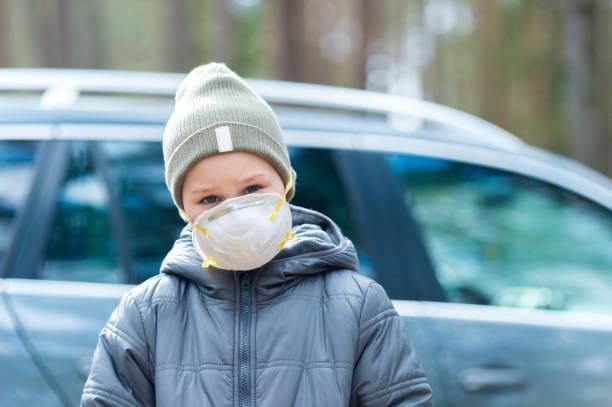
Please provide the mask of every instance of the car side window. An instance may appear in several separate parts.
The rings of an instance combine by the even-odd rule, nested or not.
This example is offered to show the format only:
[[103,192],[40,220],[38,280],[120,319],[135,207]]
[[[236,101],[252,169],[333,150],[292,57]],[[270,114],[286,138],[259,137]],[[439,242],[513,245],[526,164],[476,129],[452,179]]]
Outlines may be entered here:
[[162,147],[161,142],[141,141],[104,141],[97,144],[103,153],[112,191],[117,201],[125,228],[124,246],[127,245],[130,259],[130,282],[137,284],[159,273],[161,263],[174,244],[185,224],[180,217],[165,183]]
[[404,184],[406,203],[411,206],[424,232],[427,245],[434,262],[438,279],[446,291],[450,301],[505,306],[603,313],[612,312],[612,211],[560,187],[529,177],[492,168],[440,159],[390,153],[387,157],[390,166]]
[[[165,183],[162,147],[160,142],[138,141],[107,141],[98,143],[104,154],[113,195],[117,198],[125,223],[132,260],[132,274],[136,284],[158,273],[161,263],[177,238],[185,224],[180,218]],[[289,152],[291,161],[298,175],[296,194],[291,203],[321,211],[337,222],[344,232],[357,246],[353,224],[346,209],[348,204],[342,190],[342,184],[332,163],[332,150],[290,147]],[[358,249],[361,266],[365,273],[369,268],[368,258],[364,251]]]
[[24,204],[32,183],[34,172],[34,163],[39,142],[35,141],[17,140],[2,140],[0,146],[0,262],[4,261],[6,253],[9,248],[11,239],[14,231],[16,215],[18,211]]
[[[159,273],[159,267],[185,225],[180,217],[165,183],[163,157],[161,143],[146,141],[96,141],[76,144],[68,175],[62,190],[44,265],[40,273],[40,278],[100,282],[124,282],[137,284]],[[296,194],[291,203],[320,211],[333,219],[357,248],[361,271],[365,274],[372,273],[369,258],[358,240],[347,208],[349,204],[333,162],[333,150],[289,147],[290,158],[298,176]],[[112,227],[113,209],[116,213],[120,227]]]
[[55,214],[52,220],[50,232],[44,257],[38,275],[40,279],[116,283],[126,282],[118,260],[117,245],[112,232],[108,214],[109,199],[103,180],[96,171],[92,155],[84,142],[71,142],[68,168],[56,204]]
[[292,165],[297,173],[296,188],[296,194],[291,203],[300,206],[316,210],[326,215],[338,224],[344,235],[352,241],[355,246],[359,260],[360,272],[371,277],[376,276],[366,249],[360,240],[349,211],[349,202],[341,179],[334,163],[333,150],[318,148],[310,148],[289,146],[288,149]]

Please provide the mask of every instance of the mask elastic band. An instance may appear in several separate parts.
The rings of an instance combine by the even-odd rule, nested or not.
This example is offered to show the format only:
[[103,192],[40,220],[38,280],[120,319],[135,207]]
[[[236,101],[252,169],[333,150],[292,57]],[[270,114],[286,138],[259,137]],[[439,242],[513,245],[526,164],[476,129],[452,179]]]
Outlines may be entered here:
[[290,230],[292,229],[288,229],[285,233],[282,239],[278,244],[278,245],[281,249],[287,242],[295,237],[295,233]]
[[290,189],[291,189],[292,183],[292,179],[290,178],[286,186],[284,196],[276,202],[274,209],[270,216],[269,215],[269,220],[273,221],[276,217],[282,205],[286,200],[286,196]]
[[192,223],[192,226],[199,232],[203,234],[208,238],[210,239],[211,238],[211,234],[209,230],[198,225]]
[[179,210],[184,216],[184,217],[187,221],[187,222],[191,224],[193,228],[210,239],[211,238],[211,234],[209,230],[194,223],[190,221],[187,215],[183,210],[179,208]]
[[209,256],[203,261],[202,266],[202,268],[208,268],[211,263],[219,264],[217,260],[210,256]]

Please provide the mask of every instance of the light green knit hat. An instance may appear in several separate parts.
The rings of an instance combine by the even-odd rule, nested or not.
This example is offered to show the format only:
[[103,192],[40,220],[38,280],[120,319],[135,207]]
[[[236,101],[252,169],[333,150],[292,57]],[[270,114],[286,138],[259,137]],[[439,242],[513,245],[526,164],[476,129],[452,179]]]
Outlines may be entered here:
[[240,77],[221,62],[212,62],[207,64],[198,66],[191,70],[180,84],[175,97],[175,108],[166,125],[163,136],[163,150],[166,184],[182,219],[186,221],[183,211],[182,190],[185,176],[189,169],[203,158],[226,151],[243,151],[256,154],[267,160],[278,172],[286,188],[286,202],[291,201],[295,194],[295,182],[297,175],[291,165],[289,155],[277,117],[267,102],[262,98]]

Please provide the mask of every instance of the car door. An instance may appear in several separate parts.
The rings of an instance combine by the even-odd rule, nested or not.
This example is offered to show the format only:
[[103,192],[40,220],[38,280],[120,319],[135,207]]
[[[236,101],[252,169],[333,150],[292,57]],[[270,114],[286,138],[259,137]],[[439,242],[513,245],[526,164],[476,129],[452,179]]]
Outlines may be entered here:
[[445,159],[394,153],[372,153],[383,155],[392,171],[402,183],[406,205],[411,207],[424,235],[437,278],[444,290],[447,300],[405,304],[398,302],[398,308],[420,320],[425,335],[435,344],[437,361],[443,376],[443,392],[437,403],[442,406],[577,406],[611,406],[612,382],[612,277],[612,214],[609,209],[559,186],[517,172]]

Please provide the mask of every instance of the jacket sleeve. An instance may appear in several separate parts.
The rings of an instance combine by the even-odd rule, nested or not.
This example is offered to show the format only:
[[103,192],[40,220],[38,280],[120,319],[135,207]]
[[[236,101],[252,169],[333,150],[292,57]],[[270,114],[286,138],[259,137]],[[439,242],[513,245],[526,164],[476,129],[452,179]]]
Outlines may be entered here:
[[154,383],[147,343],[144,333],[144,324],[142,316],[133,296],[128,291],[123,296],[98,336],[98,341],[93,356],[91,368],[83,389],[80,402],[81,407],[106,406],[119,407],[128,407],[154,406]]
[[365,297],[359,318],[359,335],[352,381],[350,407],[356,407],[433,406],[433,393],[410,339],[404,328],[404,324],[383,287],[373,280],[366,290]]

